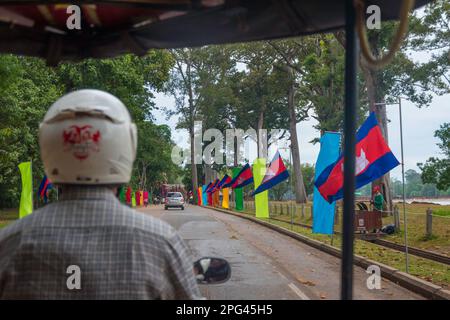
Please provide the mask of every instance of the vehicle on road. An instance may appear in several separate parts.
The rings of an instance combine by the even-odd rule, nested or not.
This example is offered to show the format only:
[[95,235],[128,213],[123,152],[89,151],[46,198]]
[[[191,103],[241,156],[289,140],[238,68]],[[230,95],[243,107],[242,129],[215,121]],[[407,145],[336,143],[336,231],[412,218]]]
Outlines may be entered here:
[[167,196],[165,200],[165,210],[168,210],[168,208],[179,208],[182,210],[184,210],[185,201],[183,196],[181,192],[168,192]]

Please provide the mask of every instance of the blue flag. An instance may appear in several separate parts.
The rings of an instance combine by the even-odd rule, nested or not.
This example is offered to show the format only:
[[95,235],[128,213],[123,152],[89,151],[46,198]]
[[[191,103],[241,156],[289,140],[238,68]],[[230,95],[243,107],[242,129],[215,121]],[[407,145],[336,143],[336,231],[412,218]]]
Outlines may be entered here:
[[203,185],[202,190],[202,204],[203,206],[207,206],[208,205],[207,198],[207,191],[206,193],[208,186],[209,188],[211,183],[207,185]]
[[46,175],[45,175],[39,187],[38,191],[38,195],[46,204],[48,200],[47,195],[47,191],[53,187],[52,184]]
[[[335,202],[330,203],[323,198],[316,186],[314,186],[313,203],[313,225],[312,229],[313,233],[332,234],[333,230],[335,207]],[[317,179],[325,168],[334,163],[339,156],[340,134],[333,132],[325,132],[320,141],[321,146],[318,158],[315,167],[315,179],[317,182]]]
[[[396,167],[399,163],[382,136],[381,130],[377,122],[375,114],[372,112],[359,129],[356,135],[356,145],[355,184],[357,189],[377,179]],[[322,171],[315,181],[315,185],[324,198],[330,203],[343,197],[343,177],[344,159],[342,154],[337,161],[331,164]]]

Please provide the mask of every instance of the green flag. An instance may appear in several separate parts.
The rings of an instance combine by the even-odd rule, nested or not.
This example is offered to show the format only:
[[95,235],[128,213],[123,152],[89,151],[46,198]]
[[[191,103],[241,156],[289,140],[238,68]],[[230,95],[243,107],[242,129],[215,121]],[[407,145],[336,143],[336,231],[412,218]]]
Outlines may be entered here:
[[20,203],[19,214],[19,218],[22,218],[29,214],[33,211],[33,198],[32,173],[32,169],[31,162],[24,162],[19,164],[19,169],[21,173],[22,187]]
[[136,201],[135,194],[136,193],[132,192],[132,207],[136,207]]
[[124,186],[120,186],[119,189],[119,199],[121,203],[125,203],[126,202],[125,199],[125,193]]
[[[243,189],[241,188],[236,188],[235,190],[234,188],[235,200],[235,209],[238,211],[243,211],[244,207],[243,196]],[[241,167],[237,167],[232,169],[233,177],[234,178],[236,177],[242,168]]]

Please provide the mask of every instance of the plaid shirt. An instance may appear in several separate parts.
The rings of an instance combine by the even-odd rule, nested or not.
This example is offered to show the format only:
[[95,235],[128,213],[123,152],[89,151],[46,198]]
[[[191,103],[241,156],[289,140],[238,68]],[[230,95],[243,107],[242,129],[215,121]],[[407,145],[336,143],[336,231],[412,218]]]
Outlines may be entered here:
[[[200,299],[201,297],[193,272],[193,262],[188,248],[172,227],[162,221],[137,212],[121,204],[115,197],[111,190],[101,187],[71,187],[64,188],[60,201],[50,204],[0,231],[0,299]],[[78,278],[81,288],[69,289],[71,283],[76,285]],[[69,269],[73,265],[79,267],[79,273]]]

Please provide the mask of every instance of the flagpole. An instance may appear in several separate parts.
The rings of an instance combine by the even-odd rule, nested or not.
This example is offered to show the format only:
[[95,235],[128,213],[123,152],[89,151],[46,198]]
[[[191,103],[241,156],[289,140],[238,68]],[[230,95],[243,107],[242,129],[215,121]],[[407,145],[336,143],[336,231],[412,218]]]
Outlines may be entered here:
[[[291,145],[289,149],[290,159],[289,159],[291,167],[291,173],[290,177],[291,187],[291,193],[295,195],[295,187],[293,183],[294,176],[292,171],[293,167],[292,158],[292,143],[291,141]],[[293,215],[294,217],[293,209],[294,205],[293,207],[292,198],[291,201],[291,231],[293,228]]]
[[[34,191],[33,187],[34,183],[33,178],[33,172],[32,165],[33,163],[31,158],[30,161],[30,168],[32,184],[32,188],[30,189],[32,189],[31,196],[32,196],[31,201],[33,208],[32,206],[32,211],[34,211]],[[36,203],[36,207],[38,207],[38,203]]]
[[404,231],[405,253],[405,267],[406,273],[409,273],[409,257],[408,252],[407,229],[407,222],[406,207],[405,184],[404,160],[403,137],[402,118],[401,97],[398,97],[399,113],[400,130],[401,152],[401,156],[402,162],[401,160],[402,174],[402,187],[403,205],[404,227]]

